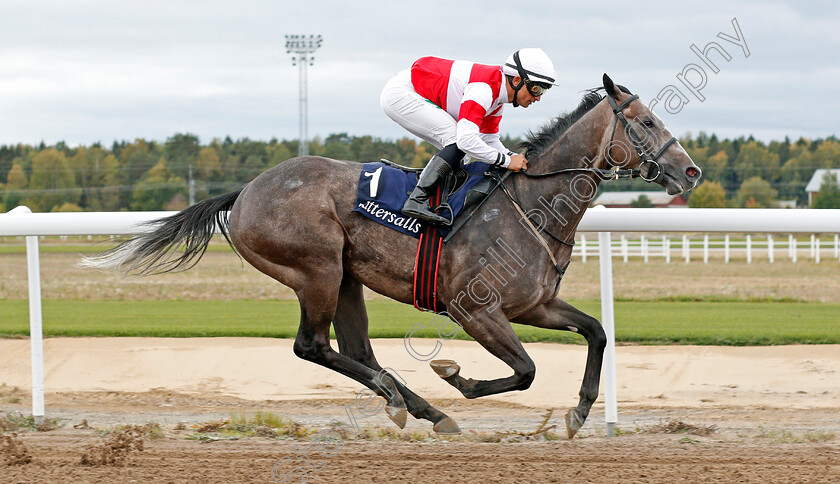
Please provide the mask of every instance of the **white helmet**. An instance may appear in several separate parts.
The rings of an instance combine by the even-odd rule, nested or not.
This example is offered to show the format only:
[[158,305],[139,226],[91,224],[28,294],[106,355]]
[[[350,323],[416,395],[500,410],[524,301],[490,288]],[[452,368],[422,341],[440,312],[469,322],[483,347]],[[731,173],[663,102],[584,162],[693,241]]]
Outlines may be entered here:
[[514,77],[518,76],[528,81],[550,85],[555,85],[556,75],[552,61],[542,49],[536,48],[524,48],[515,52],[508,57],[503,67],[503,74]]

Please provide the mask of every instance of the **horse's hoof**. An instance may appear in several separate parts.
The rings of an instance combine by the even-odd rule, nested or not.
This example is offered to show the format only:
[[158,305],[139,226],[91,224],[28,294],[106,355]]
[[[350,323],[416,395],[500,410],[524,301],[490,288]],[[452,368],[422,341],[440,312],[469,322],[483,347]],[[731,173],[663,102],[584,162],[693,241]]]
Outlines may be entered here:
[[396,407],[390,406],[386,406],[385,409],[387,415],[400,429],[404,429],[406,424],[407,418],[407,412],[406,408]]
[[437,375],[444,379],[449,378],[453,376],[458,375],[460,371],[460,367],[455,361],[451,360],[434,360],[429,363],[431,367],[437,374]]
[[565,419],[567,430],[568,438],[572,439],[583,425],[584,423],[584,419],[576,408],[573,408],[565,414]]
[[434,431],[439,434],[460,434],[461,430],[457,424],[453,419],[449,417],[445,417],[445,418],[436,423],[433,428]]

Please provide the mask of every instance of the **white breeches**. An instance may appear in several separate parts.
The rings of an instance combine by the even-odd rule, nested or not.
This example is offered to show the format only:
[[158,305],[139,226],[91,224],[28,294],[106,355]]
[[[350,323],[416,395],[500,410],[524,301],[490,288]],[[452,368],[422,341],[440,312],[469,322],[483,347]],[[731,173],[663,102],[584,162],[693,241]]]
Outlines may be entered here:
[[445,111],[427,100],[416,93],[411,82],[410,70],[403,70],[390,80],[383,89],[380,99],[381,105],[386,114],[401,126],[416,136],[430,143],[439,149],[456,142],[456,120]]

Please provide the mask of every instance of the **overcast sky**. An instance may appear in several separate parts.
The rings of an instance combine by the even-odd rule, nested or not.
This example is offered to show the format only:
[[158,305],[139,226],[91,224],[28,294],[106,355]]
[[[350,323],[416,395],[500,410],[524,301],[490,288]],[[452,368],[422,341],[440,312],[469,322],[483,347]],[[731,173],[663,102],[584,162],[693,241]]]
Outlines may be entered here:
[[[501,133],[517,136],[576,106],[584,89],[600,85],[604,71],[648,102],[671,84],[690,100],[677,114],[669,114],[661,103],[655,108],[675,135],[704,131],[726,137],[753,135],[762,140],[837,135],[840,109],[840,2],[774,2],[737,0],[690,2],[599,2],[484,1],[248,0],[229,1],[3,0],[0,4],[0,144],[64,141],[71,145],[141,138],[163,140],[177,132],[197,134],[204,144],[215,138],[290,139],[298,138],[298,73],[285,49],[285,34],[322,34],[324,41],[309,72],[309,137],[343,132],[394,139],[407,134],[381,111],[378,93],[389,78],[424,54],[500,65],[509,54],[520,47],[542,47],[554,61],[560,84],[529,109],[506,107]],[[702,67],[707,78],[701,103],[676,77],[691,62]],[[720,70],[716,74],[690,50],[692,43],[702,50],[710,42],[717,42],[732,58],[727,62],[713,52],[710,57]],[[717,36],[721,33],[736,38],[732,20],[736,17],[750,56],[739,46]],[[699,73],[686,76],[699,83]]]

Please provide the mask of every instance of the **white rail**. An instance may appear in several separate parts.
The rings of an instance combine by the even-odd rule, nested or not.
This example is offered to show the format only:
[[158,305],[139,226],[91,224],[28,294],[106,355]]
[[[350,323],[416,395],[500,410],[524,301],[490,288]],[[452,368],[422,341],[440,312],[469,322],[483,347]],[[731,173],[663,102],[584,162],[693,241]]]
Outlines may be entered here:
[[[777,233],[840,233],[840,210],[788,209],[663,209],[649,208],[643,209],[606,208],[587,210],[578,228],[579,232],[664,232]],[[128,235],[145,231],[141,224],[177,213],[169,211],[145,212],[86,212],[64,213],[22,213],[14,210],[0,217],[0,236],[118,235]]]
[[[823,243],[819,237],[812,238],[812,242],[798,240],[793,234],[788,234],[787,241],[783,236],[776,240],[772,234],[767,234],[765,239],[752,240],[748,248],[747,237],[751,234],[737,234],[733,240],[728,232],[721,237],[711,237],[707,232],[702,238],[703,263],[708,263],[713,256],[721,256],[724,263],[729,264],[733,254],[742,255],[751,261],[752,253],[763,254],[771,264],[775,262],[777,253],[786,253],[791,262],[796,263],[798,251],[809,250],[811,260],[818,263],[825,253],[829,255],[828,260],[840,258],[840,234],[827,234],[827,239]],[[644,263],[658,263],[663,260],[666,264],[671,262],[671,239],[666,235],[662,235],[661,240],[655,237],[651,237],[650,233],[644,232],[631,241],[625,233],[620,238],[612,240],[613,250],[618,251],[618,255],[626,264],[630,257],[642,259]],[[593,242],[587,242],[586,233],[581,233],[572,251],[572,257],[580,257],[582,262],[586,262],[584,255],[590,252]],[[693,247],[697,249],[697,239],[691,240],[690,236],[684,235],[683,244],[688,245],[694,242]],[[672,249],[681,251],[682,257],[686,256],[685,249]]]
[[142,212],[82,212],[60,213],[37,213],[21,212],[17,210],[26,207],[19,207],[0,217],[0,236],[63,236],[86,235],[130,235],[146,231],[142,224],[177,213],[170,211]]
[[840,210],[790,209],[680,209],[673,208],[651,209],[613,208],[600,210],[587,210],[577,231],[594,232],[689,232],[754,233],[840,233]]
[[[617,422],[617,400],[615,386],[615,347],[613,299],[612,295],[611,232],[660,232],[783,233],[787,234],[802,233],[840,233],[840,210],[743,209],[613,209],[598,207],[586,212],[578,228],[582,232],[598,232],[601,265],[602,303],[602,323],[607,333],[608,342],[604,360],[605,384],[605,418],[609,434]],[[32,357],[33,401],[33,417],[41,420],[44,415],[44,397],[40,287],[37,236],[100,235],[130,235],[149,230],[141,224],[177,213],[168,212],[30,213],[27,207],[20,207],[0,217],[0,236],[26,236],[29,266],[30,332]],[[690,252],[684,251],[687,261]],[[684,250],[687,244],[684,236]]]

